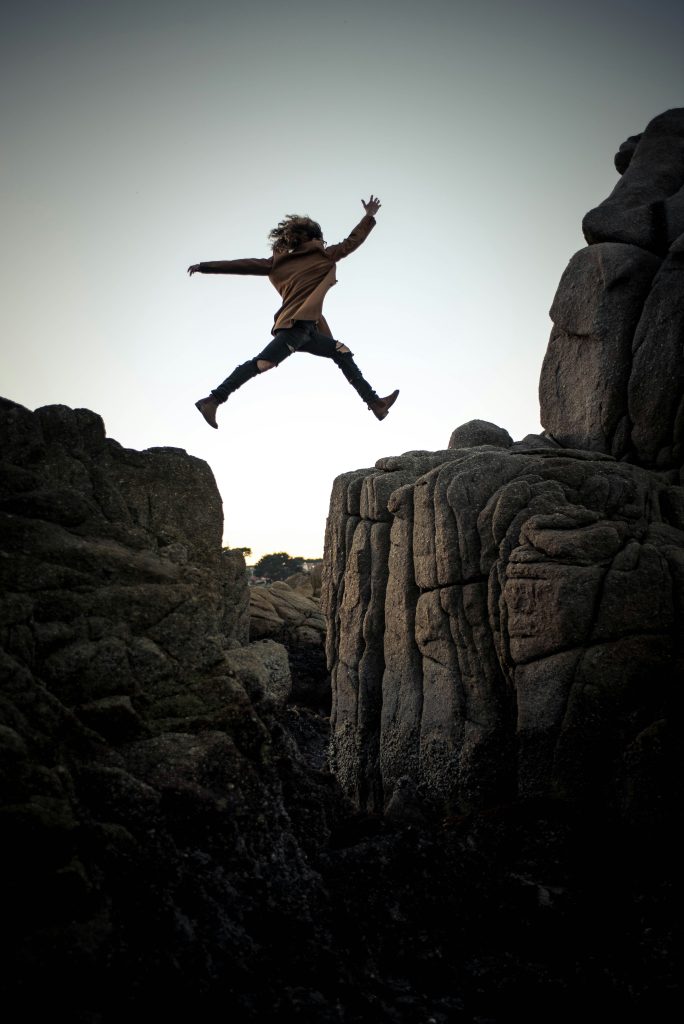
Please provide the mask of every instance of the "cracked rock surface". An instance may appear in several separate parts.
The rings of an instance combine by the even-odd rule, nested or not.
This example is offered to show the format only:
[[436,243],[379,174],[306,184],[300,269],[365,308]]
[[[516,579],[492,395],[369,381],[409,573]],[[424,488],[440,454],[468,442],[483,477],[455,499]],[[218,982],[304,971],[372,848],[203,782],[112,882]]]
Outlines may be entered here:
[[333,683],[333,766],[347,793],[361,806],[381,810],[391,798],[399,778],[408,775],[447,810],[460,813],[509,799],[545,795],[580,801],[599,797],[628,818],[648,818],[668,787],[667,768],[684,649],[684,491],[667,478],[595,453],[540,447],[535,453],[527,442],[522,448],[485,446],[380,460],[376,469],[340,477],[335,483],[328,526],[324,601],[330,622],[329,651]]

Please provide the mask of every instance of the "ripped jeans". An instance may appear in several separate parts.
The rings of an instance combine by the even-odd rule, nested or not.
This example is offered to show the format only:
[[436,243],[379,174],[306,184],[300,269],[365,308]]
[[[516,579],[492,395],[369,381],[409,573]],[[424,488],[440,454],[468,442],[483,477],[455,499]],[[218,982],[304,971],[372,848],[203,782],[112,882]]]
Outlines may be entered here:
[[378,400],[378,395],[367,382],[353,359],[353,355],[342,343],[319,331],[314,321],[301,320],[295,322],[292,327],[277,330],[274,337],[256,357],[238,366],[212,393],[220,402],[225,402],[229,395],[246,382],[259,374],[258,361],[266,361],[277,366],[292,354],[299,351],[330,359],[339,367],[346,379],[368,405]]

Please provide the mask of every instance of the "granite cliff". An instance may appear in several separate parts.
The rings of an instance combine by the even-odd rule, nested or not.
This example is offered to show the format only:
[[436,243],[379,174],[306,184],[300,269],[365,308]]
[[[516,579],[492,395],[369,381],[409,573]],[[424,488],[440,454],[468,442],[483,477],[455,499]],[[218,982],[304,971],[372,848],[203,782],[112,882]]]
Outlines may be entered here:
[[681,851],[677,826],[682,781],[678,738],[684,604],[684,492],[682,485],[681,191],[684,180],[684,110],[666,112],[621,147],[615,162],[622,177],[612,195],[584,219],[587,247],[571,259],[551,311],[554,325],[539,384],[543,434],[514,441],[502,427],[476,420],[455,429],[444,450],[403,453],[337,478],[332,489],[321,597],[333,700],[323,694],[319,606],[286,584],[250,596],[241,553],[221,550],[223,508],[210,468],[180,449],[127,450],[109,437],[95,412],[55,405],[33,411],[0,399],[0,816],[3,826],[4,996],[26,1018],[49,1012],[82,1024],[114,1024],[154,1012],[168,1020],[405,1024],[568,1020],[588,1011],[664,1019],[678,990],[676,891]]

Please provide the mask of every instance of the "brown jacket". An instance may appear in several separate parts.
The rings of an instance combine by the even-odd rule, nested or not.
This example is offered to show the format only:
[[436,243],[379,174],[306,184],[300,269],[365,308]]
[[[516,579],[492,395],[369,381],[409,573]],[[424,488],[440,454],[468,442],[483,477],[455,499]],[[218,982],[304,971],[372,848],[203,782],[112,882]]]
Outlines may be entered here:
[[359,247],[368,236],[375,224],[375,218],[365,214],[346,239],[339,244],[327,246],[320,240],[314,240],[304,243],[292,252],[275,253],[269,258],[260,258],[205,262],[199,263],[199,272],[206,273],[252,275],[267,276],[282,297],[282,303],[275,315],[272,333],[279,329],[291,327],[295,320],[312,320],[317,322],[319,330],[327,335],[333,336],[322,314],[323,301],[327,292],[336,282],[336,263]]

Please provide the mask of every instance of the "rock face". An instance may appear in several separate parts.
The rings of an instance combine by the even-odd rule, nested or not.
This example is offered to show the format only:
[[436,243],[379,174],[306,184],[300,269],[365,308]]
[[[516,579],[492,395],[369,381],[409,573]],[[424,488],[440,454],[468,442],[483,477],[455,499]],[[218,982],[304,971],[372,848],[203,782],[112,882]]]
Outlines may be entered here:
[[304,843],[324,831],[329,779],[307,769],[296,745],[275,719],[293,693],[286,648],[270,640],[248,644],[248,591],[242,554],[221,551],[222,507],[209,466],[177,449],[126,450],[106,436],[99,416],[57,405],[32,412],[9,401],[0,400],[0,576],[0,677],[0,809],[4,838],[3,905],[12,954],[2,965],[25,1006],[43,991],[53,1005],[73,1008],[77,1020],[121,1019],[118,1006],[134,1006],[145,990],[179,1005],[187,995],[195,1005],[216,982],[217,962],[232,965],[221,991],[226,1007],[254,1003],[254,950],[279,947],[277,919],[310,924],[317,888],[297,823],[299,801],[309,795]]
[[588,245],[573,256],[561,280],[550,313],[554,325],[541,372],[539,391],[542,425],[560,445],[594,450],[650,468],[680,468],[684,460],[684,221],[684,108],[677,108],[655,117],[641,135],[629,138],[615,158],[622,177],[609,197],[584,217],[583,228]]
[[544,795],[576,800],[600,798],[631,820],[650,818],[668,786],[668,759],[673,755],[672,712],[682,660],[684,592],[684,491],[661,476],[588,452],[531,448],[528,443],[498,449],[488,446],[380,460],[374,470],[342,476],[335,482],[326,540],[325,606],[330,620],[328,650],[333,682],[333,766],[346,791],[359,805],[381,810],[404,774],[422,786],[425,796],[455,814],[517,798]]
[[331,764],[345,791],[360,807],[397,816],[408,792],[442,813],[460,814],[515,800],[543,797],[598,808],[612,819],[647,829],[667,820],[680,794],[681,765],[674,736],[684,652],[684,490],[681,486],[684,378],[684,224],[680,216],[684,178],[684,110],[673,110],[653,120],[642,135],[628,140],[616,161],[625,174],[611,197],[584,219],[588,247],[572,257],[551,309],[554,326],[540,377],[543,434],[514,443],[502,428],[476,420],[455,429],[445,452],[409,452],[337,478],[333,486],[326,535],[323,605],[329,623],[327,650],[333,689]]

